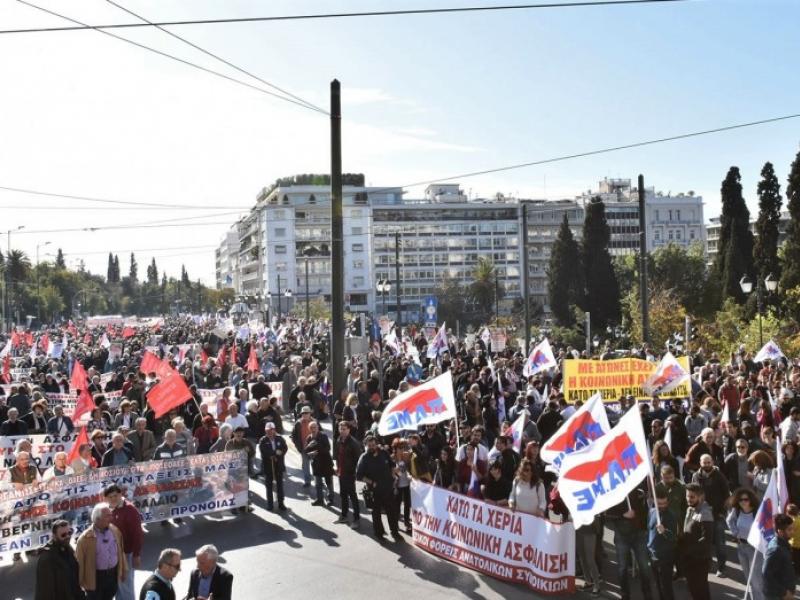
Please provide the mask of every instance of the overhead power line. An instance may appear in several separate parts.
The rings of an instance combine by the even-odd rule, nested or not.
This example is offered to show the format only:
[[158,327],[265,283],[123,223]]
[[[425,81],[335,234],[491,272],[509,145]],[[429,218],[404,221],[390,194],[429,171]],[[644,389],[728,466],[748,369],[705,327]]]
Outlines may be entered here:
[[273,89],[304,104],[313,109],[328,115],[327,111],[300,97],[295,95],[250,72],[246,70],[184,38],[166,29],[162,26],[155,24],[146,18],[111,0],[107,0],[107,2],[130,15],[139,19],[145,23],[155,27],[166,34],[230,67],[243,74],[248,76]]
[[249,88],[320,114],[328,114],[328,113],[310,105],[270,91],[214,70],[146,45],[94,26],[89,25],[72,18],[24,0],[17,0],[18,2],[35,9],[79,25],[83,28],[95,30],[97,32],[153,53],[226,80]]
[[187,209],[196,209],[225,210],[236,209],[249,210],[252,206],[223,206],[217,205],[213,206],[191,205],[134,201],[127,201],[78,195],[67,194],[7,186],[0,185],[0,190],[26,194],[68,199],[107,204],[127,205],[158,208]]
[[126,23],[93,25],[81,24],[77,26],[27,28],[0,30],[0,34],[14,34],[71,31],[93,29],[97,30],[166,26],[203,25],[308,20],[353,18],[364,17],[380,17],[488,12],[565,8],[583,8],[597,6],[607,6],[661,4],[693,1],[691,0],[598,0],[594,1],[566,2],[551,2],[547,3],[439,8],[327,13],[228,18],[163,21],[148,23]]

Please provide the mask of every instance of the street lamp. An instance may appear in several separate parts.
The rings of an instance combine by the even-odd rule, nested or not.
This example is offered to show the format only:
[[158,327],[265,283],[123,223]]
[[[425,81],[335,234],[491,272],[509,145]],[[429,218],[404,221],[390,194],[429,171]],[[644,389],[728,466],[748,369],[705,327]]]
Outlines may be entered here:
[[388,279],[379,279],[376,284],[376,291],[381,294],[382,298],[383,314],[386,314],[386,298],[391,289],[391,284]]
[[[763,313],[763,298],[762,281],[757,278],[756,285],[757,310],[759,321],[759,345],[763,347],[762,311]],[[778,284],[778,280],[770,273],[763,281],[763,285],[769,293],[774,292],[777,288]],[[749,295],[753,290],[753,283],[745,274],[739,282],[741,290],[744,294]]]
[[52,243],[48,241],[41,244],[36,244],[36,275],[37,297],[37,318],[41,321],[41,312],[40,305],[41,301],[40,292],[40,284],[39,261],[39,251],[40,247],[44,247]]

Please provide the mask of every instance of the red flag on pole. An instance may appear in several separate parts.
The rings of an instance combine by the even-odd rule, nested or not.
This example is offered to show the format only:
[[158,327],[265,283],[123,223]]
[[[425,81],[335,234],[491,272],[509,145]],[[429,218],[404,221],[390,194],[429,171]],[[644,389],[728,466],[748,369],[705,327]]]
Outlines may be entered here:
[[72,416],[73,422],[77,423],[82,416],[87,413],[90,413],[96,406],[92,397],[86,389],[81,389],[76,406]]
[[21,341],[18,333],[15,329],[14,331],[13,329],[11,337],[12,348],[15,348],[19,346]]
[[31,346],[33,346],[34,342],[34,340],[32,332],[26,332],[24,335],[26,345],[30,347]]
[[6,384],[11,384],[11,360],[10,353],[5,355],[3,359],[3,378]]
[[134,328],[129,326],[127,326],[123,328],[122,333],[122,337],[125,339],[132,337],[136,334],[136,332]]
[[79,455],[79,450],[81,445],[85,444],[89,444],[89,440],[87,431],[84,425],[76,439],[74,444],[67,458],[67,464],[71,464]]
[[49,337],[47,333],[44,333],[39,339],[39,345],[43,352],[47,353],[49,346]]
[[219,351],[217,358],[217,365],[218,367],[223,368],[225,364],[226,358],[226,346],[222,345]]
[[166,373],[162,380],[151,389],[147,396],[147,403],[153,409],[155,418],[159,418],[170,411],[173,408],[181,405],[192,397],[191,392],[181,376],[175,370],[170,367],[168,373]]
[[252,344],[251,346],[247,366],[248,371],[252,371],[255,372],[259,371],[259,363],[255,349],[255,348]]
[[84,390],[88,389],[88,376],[82,364],[76,360],[73,367],[70,382],[70,388],[78,390]]
[[155,354],[145,350],[140,367],[140,371],[146,374],[146,375],[153,372],[161,379],[167,376],[172,369],[171,368],[167,361],[159,359]]
[[207,353],[204,348],[201,351],[201,358],[200,356],[202,366],[206,366],[208,362],[209,358]]

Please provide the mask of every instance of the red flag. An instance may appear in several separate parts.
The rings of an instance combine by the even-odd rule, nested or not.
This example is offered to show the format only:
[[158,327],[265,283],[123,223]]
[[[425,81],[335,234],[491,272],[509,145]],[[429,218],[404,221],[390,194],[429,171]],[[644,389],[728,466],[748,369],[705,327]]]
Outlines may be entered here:
[[69,320],[67,330],[73,337],[77,337],[77,329],[72,320]]
[[80,392],[77,403],[72,416],[73,423],[77,423],[82,416],[87,413],[90,413],[96,406],[92,397],[86,389],[82,389]]
[[247,370],[255,372],[259,371],[259,363],[255,349],[255,347],[251,345],[249,357],[247,365]]
[[71,464],[79,455],[79,450],[81,445],[85,444],[89,444],[89,440],[87,431],[84,425],[76,439],[74,444],[67,458],[67,464]]
[[154,371],[159,378],[163,378],[169,374],[171,368],[167,362],[160,359],[155,355],[149,351],[145,351],[142,360],[140,367],[140,371],[146,374],[146,375]]
[[26,332],[24,335],[26,345],[30,347],[33,346],[34,342],[33,334],[30,332]]
[[226,358],[226,346],[222,345],[219,351],[217,358],[217,365],[218,367],[223,368],[225,364]]
[[129,326],[127,326],[123,328],[122,333],[122,337],[125,339],[132,337],[136,334],[136,332],[134,328]]
[[43,352],[47,353],[49,346],[49,337],[47,333],[44,333],[39,339],[39,345]]
[[83,340],[84,344],[91,344],[93,339],[91,334],[87,332],[84,336]]
[[78,361],[75,361],[70,381],[70,388],[77,390],[84,390],[88,389],[88,376],[82,364]]
[[201,351],[201,362],[202,366],[203,366],[207,365],[209,358],[207,353],[204,348]]
[[3,378],[6,384],[11,384],[11,359],[10,354],[6,354],[3,360]]
[[115,330],[113,326],[110,324],[108,324],[106,329],[106,333],[110,336],[112,336],[115,334]]
[[17,331],[15,329],[12,333],[11,338],[12,348],[15,348],[19,346],[21,341],[20,337]]
[[147,396],[147,403],[154,411],[154,417],[159,418],[170,411],[173,408],[181,405],[192,397],[191,392],[181,376],[175,370],[170,367],[168,373],[166,373],[162,380],[151,389]]

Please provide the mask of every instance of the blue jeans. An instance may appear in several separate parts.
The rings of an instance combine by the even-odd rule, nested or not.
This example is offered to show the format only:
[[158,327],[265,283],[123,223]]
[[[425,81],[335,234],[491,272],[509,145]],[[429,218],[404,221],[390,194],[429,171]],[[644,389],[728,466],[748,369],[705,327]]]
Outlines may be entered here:
[[302,453],[302,469],[304,484],[309,485],[312,479],[311,468],[311,462],[308,456],[304,453]]
[[630,600],[630,586],[628,570],[631,560],[631,552],[633,554],[639,569],[639,576],[643,594],[644,600],[652,600],[651,579],[652,578],[647,546],[647,530],[632,530],[633,525],[625,523],[615,523],[614,532],[614,542],[617,560],[617,572],[620,584],[621,600]]
[[126,578],[118,584],[118,589],[116,595],[116,600],[135,600],[134,589],[134,570],[133,566],[132,553],[126,553],[125,557],[128,568]]

